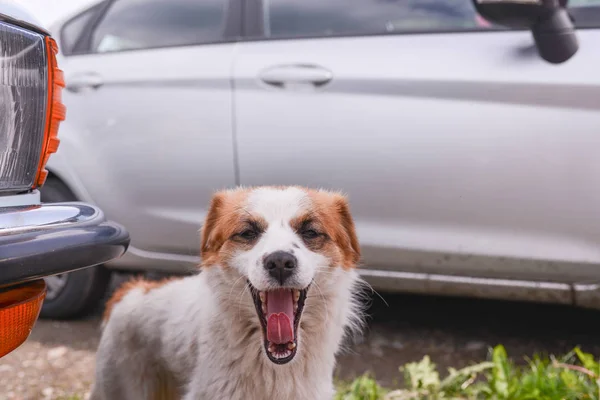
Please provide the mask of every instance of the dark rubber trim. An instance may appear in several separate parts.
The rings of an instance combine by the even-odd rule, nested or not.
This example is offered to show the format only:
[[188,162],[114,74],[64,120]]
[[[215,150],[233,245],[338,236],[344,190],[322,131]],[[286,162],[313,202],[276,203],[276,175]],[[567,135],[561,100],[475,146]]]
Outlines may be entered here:
[[[58,203],[33,207],[9,208],[0,209],[0,286],[16,284],[56,274],[68,272],[104,263],[119,257],[126,251],[130,241],[129,234],[121,225],[105,220],[103,213],[95,207],[79,203]],[[23,226],[15,226],[15,221],[19,221],[18,215],[23,215]],[[55,221],[50,220],[53,215],[57,216]]]

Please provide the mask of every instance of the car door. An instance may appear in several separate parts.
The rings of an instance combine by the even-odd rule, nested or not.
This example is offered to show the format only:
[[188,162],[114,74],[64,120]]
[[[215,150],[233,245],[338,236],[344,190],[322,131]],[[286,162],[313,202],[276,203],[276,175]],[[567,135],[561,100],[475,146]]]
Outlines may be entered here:
[[574,280],[591,278],[600,259],[597,243],[600,236],[599,204],[600,160],[597,156],[600,120],[600,54],[596,48],[600,33],[593,29],[579,31],[581,50],[572,60],[558,68],[538,58],[530,32],[506,30],[491,26],[475,14],[470,0],[383,1],[375,0],[271,0],[262,2],[257,25],[263,28],[250,33],[250,40],[240,46],[234,69],[236,130],[241,184],[296,184],[341,189],[349,194],[362,245],[365,265],[375,277],[427,277],[434,274],[545,280]]
[[[231,70],[234,45],[230,40],[232,28],[227,0],[117,0],[102,3],[64,25],[62,36],[65,53],[61,65],[65,72],[67,85],[64,97],[69,116],[66,126],[61,129],[61,150],[92,200],[99,205],[111,219],[127,226],[132,238],[132,250],[194,256],[198,254],[198,230],[214,189],[235,185],[233,152]],[[83,30],[82,34],[74,41],[68,33]]]

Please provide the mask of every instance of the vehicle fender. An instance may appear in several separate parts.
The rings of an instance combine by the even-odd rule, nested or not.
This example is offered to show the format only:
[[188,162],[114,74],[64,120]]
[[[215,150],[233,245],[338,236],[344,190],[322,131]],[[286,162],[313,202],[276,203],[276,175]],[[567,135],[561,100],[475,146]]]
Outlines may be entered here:
[[9,0],[0,0],[0,13],[8,16],[17,20],[23,21],[36,26],[42,27],[41,21],[36,18],[25,8],[20,5],[15,1]]

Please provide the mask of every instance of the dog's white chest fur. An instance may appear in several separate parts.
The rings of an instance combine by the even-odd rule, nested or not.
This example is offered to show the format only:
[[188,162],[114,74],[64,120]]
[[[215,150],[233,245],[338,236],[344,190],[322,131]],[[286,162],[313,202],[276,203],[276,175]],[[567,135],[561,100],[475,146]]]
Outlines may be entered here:
[[308,400],[331,399],[333,394],[332,377],[335,364],[335,354],[339,349],[345,330],[358,322],[352,294],[357,275],[354,271],[341,271],[335,276],[324,277],[324,282],[330,281],[336,285],[323,284],[312,289],[308,298],[299,333],[299,352],[293,361],[285,365],[274,365],[264,354],[261,330],[245,283],[241,279],[232,288],[228,274],[236,272],[210,269],[198,275],[177,281],[145,293],[141,290],[132,290],[114,309],[106,327],[98,353],[98,367],[107,369],[97,375],[100,381],[96,382],[93,399],[152,399],[158,391],[167,392],[166,398],[180,398],[184,400],[289,399]]

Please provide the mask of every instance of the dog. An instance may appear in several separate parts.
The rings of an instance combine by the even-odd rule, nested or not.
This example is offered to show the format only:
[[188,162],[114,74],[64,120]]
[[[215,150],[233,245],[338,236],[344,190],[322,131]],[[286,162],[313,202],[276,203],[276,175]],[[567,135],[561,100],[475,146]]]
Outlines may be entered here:
[[103,321],[103,330],[97,354],[96,379],[91,396],[91,400],[134,400],[157,399],[207,400],[247,400],[252,399],[321,400],[330,399],[334,396],[333,373],[337,353],[343,345],[345,334],[359,332],[362,326],[361,282],[356,268],[360,257],[359,245],[348,203],[343,195],[334,192],[296,187],[235,188],[214,194],[201,233],[201,269],[197,275],[160,282],[136,280],[127,283],[116,292],[107,304]]

